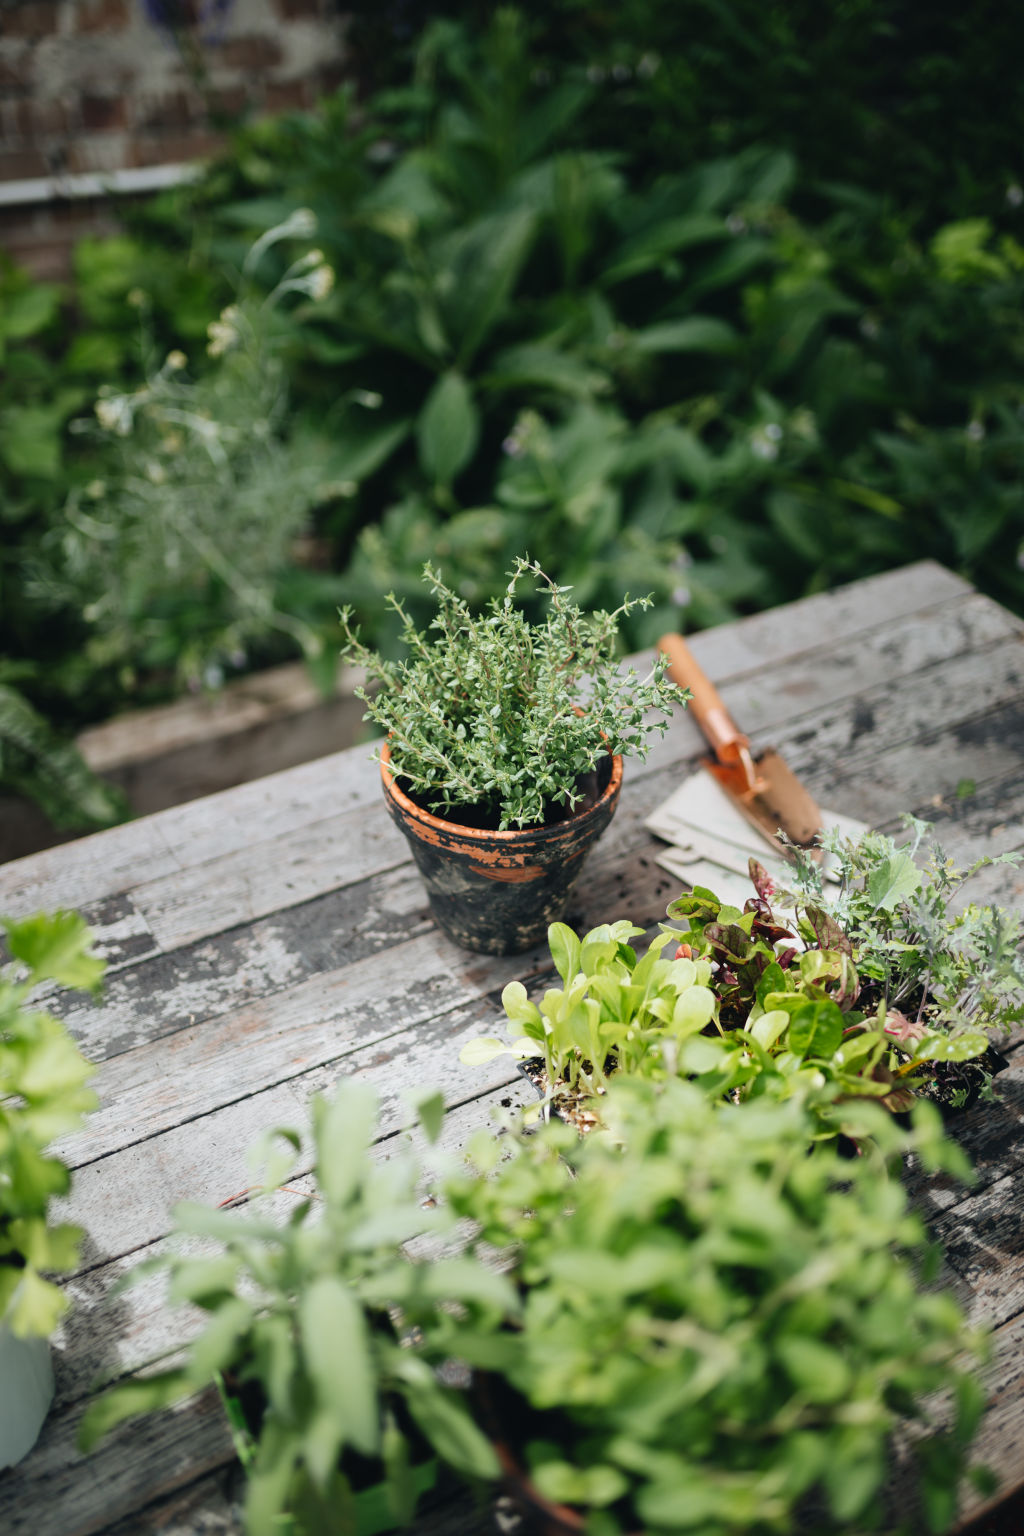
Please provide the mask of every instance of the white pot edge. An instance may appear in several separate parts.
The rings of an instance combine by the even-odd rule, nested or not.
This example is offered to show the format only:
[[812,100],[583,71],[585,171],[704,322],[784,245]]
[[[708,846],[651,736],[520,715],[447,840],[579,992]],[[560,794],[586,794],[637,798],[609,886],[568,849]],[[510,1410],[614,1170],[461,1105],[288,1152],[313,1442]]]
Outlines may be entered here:
[[0,1469],[17,1463],[29,1452],[35,1443],[54,1396],[54,1380],[48,1339],[35,1336],[23,1339],[15,1336],[6,1324],[0,1321]]

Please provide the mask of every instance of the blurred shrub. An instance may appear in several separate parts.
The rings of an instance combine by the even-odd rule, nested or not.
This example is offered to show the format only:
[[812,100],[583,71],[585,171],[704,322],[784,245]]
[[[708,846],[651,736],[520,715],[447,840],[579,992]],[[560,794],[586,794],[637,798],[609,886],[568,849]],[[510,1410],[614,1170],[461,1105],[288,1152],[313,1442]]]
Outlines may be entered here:
[[[657,591],[658,607],[630,637],[638,645],[667,622],[695,628],[928,554],[945,562],[1019,608],[1024,603],[1018,487],[1024,462],[1021,246],[981,218],[942,225],[923,243],[875,189],[810,182],[791,153],[753,148],[693,164],[679,141],[651,155],[622,151],[649,122],[656,72],[633,70],[610,118],[605,79],[537,68],[537,20],[501,10],[482,37],[444,20],[423,33],[411,81],[356,110],[349,95],[246,135],[235,167],[215,172],[204,193],[225,256],[247,229],[301,201],[315,207],[339,283],[292,374],[298,400],[330,426],[349,494],[328,521],[345,574],[340,584],[371,626],[382,621],[381,595],[393,585],[415,608],[422,559],[438,560],[467,596],[492,595],[510,554],[527,548],[590,603],[617,603],[625,586]],[[574,7],[552,7],[542,41]],[[661,18],[658,6],[638,3],[628,14]],[[360,392],[381,403],[370,426]]]
[[[997,116],[971,83],[1001,80],[1008,22],[922,13],[892,0],[852,0],[826,13],[750,0],[570,0],[525,15],[487,8],[490,24],[465,25],[437,18],[416,37],[415,65],[363,102],[343,90],[314,112],[253,124],[196,187],[177,188],[136,209],[128,235],[79,249],[72,295],[5,271],[2,345],[8,350],[0,389],[0,679],[67,724],[194,678],[244,649],[254,661],[300,644],[342,600],[358,608],[365,635],[386,650],[390,639],[382,596],[393,587],[421,620],[421,564],[428,558],[464,596],[483,602],[527,550],[586,604],[616,607],[625,591],[655,593],[629,638],[635,646],[667,627],[697,628],[924,556],[936,558],[1024,613],[1024,251],[1012,232],[1024,194],[1012,179],[1019,108]],[[259,458],[252,442],[231,462],[263,538],[224,543],[226,566],[156,561],[203,454],[166,463],[139,438],[141,477],[119,462],[121,444],[83,439],[68,453],[67,422],[104,384],[115,397],[180,386],[160,369],[168,350],[187,351],[201,407],[237,431],[200,344],[262,231],[312,209],[335,291],[274,327],[273,398],[254,402],[250,414],[269,425]],[[328,571],[285,558],[286,505],[315,503],[316,547],[327,554]],[[285,242],[263,246],[253,301],[285,279],[295,251]],[[237,602],[248,550],[274,556],[257,605]],[[411,40],[423,20],[407,3],[398,22]],[[480,7],[451,0],[448,11],[478,24]],[[136,359],[140,328],[152,338],[143,370]],[[88,489],[119,483],[115,507]],[[204,502],[217,524],[224,484]],[[158,484],[144,467],[151,458],[165,473]]]

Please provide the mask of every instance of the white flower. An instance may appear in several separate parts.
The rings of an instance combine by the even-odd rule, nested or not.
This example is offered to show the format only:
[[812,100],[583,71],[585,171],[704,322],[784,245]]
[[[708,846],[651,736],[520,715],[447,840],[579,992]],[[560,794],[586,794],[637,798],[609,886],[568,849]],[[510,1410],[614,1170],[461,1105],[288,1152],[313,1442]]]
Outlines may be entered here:
[[132,398],[125,394],[99,399],[95,405],[95,413],[100,424],[103,429],[121,436],[127,436],[132,431],[134,408]]
[[238,327],[239,310],[237,305],[231,304],[223,310],[218,320],[211,322],[207,329],[209,340],[207,348],[208,354],[213,357],[222,356],[240,341],[240,331]]
[[334,273],[332,268],[325,263],[318,266],[310,275],[307,281],[309,294],[316,301],[324,300],[331,291],[334,285]]
[[759,458],[766,461],[772,461],[776,459],[779,451],[777,442],[773,441],[766,428],[754,432],[751,436],[751,448],[754,455]]
[[966,429],[966,435],[969,440],[973,442],[979,442],[983,440],[985,436],[985,428],[983,422],[977,419],[973,419],[968,425]]
[[278,227],[282,231],[287,230],[288,234],[297,236],[301,238],[307,238],[316,232],[318,223],[316,214],[309,207],[303,207],[294,211],[285,224]]
[[167,356],[164,366],[167,371],[175,372],[183,370],[187,365],[187,359],[184,353],[178,349],[174,349]]

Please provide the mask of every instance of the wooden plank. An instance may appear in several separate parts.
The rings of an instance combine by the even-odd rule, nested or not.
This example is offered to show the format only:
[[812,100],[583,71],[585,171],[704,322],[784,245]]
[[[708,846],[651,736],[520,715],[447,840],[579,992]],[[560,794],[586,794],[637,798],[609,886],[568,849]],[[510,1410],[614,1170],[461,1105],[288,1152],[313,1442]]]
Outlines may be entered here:
[[[747,678],[723,690],[727,704],[752,733],[767,719],[776,738],[787,723],[813,721],[822,752],[836,752],[870,731],[880,710],[879,732],[890,732],[889,741],[905,739],[905,720],[921,720],[920,711],[908,716],[905,696],[895,681],[930,668],[931,679],[947,673],[952,689],[961,675],[975,679],[977,648],[995,647],[996,658],[986,665],[989,695],[1004,683],[1003,672],[1014,667],[1018,644],[1007,614],[983,598],[967,597],[954,615],[925,621],[916,616],[865,635],[857,668],[851,669],[849,653],[834,645],[803,654],[789,670],[760,679]],[[321,820],[311,808],[311,825],[270,826],[271,836],[248,841],[233,851],[220,850],[216,857],[136,886],[132,896],[166,950],[313,897],[334,886],[365,877],[407,859],[404,841],[390,823],[379,799],[369,807]],[[632,762],[627,767],[632,780],[701,750],[703,742],[693,721],[682,716],[674,721],[666,741],[655,743],[647,766]],[[862,690],[865,676],[879,679],[880,693],[852,712],[843,712],[838,702]],[[1013,632],[1011,650],[1004,656],[998,645]],[[831,725],[818,726],[821,711],[828,711]],[[982,701],[978,689],[969,692],[976,707]],[[957,657],[957,647],[975,647]]]
[[112,1259],[137,1251],[169,1231],[169,1212],[174,1203],[187,1199],[218,1205],[250,1187],[254,1178],[246,1153],[269,1126],[284,1125],[307,1131],[309,1101],[315,1092],[330,1092],[341,1078],[356,1074],[375,1085],[381,1097],[381,1135],[396,1134],[409,1120],[408,1098],[435,1088],[443,1093],[450,1107],[474,1102],[519,1079],[511,1059],[501,1058],[486,1067],[468,1068],[457,1059],[464,1042],[480,1034],[500,1032],[505,1021],[496,997],[487,995],[400,1032],[383,1043],[316,1066],[283,1084],[268,1084],[246,1097],[218,1106],[199,1118],[165,1129],[141,1145],[128,1146],[76,1168],[70,1194],[54,1205],[61,1218],[81,1224],[86,1233],[80,1272],[90,1271]]
[[211,864],[193,865],[174,876],[136,887],[131,894],[165,950],[239,924],[251,922],[285,905],[292,906],[330,890],[404,863],[410,857],[405,839],[390,820],[381,795],[376,804],[319,821],[276,837],[272,843],[255,840]]
[[989,1184],[943,1213],[932,1224],[932,1230],[945,1249],[948,1264],[965,1282],[969,1289],[971,1321],[997,1327],[1024,1311],[1024,1237],[1021,1226],[1019,1202],[1015,1197],[1021,1182],[1020,1157],[1015,1171]]
[[[841,714],[843,702],[862,696],[867,690],[896,687],[919,672],[946,667],[953,660],[1006,646],[1018,656],[1023,625],[1013,616],[978,594],[968,594],[936,609],[889,616],[884,623],[871,623],[852,646],[848,634],[835,633],[820,613],[814,635],[798,631],[801,648],[790,650],[784,629],[778,636],[760,635],[761,647],[747,651],[744,668],[729,672],[723,662],[736,659],[731,646],[735,626],[690,637],[689,642],[738,724],[761,745],[778,743],[780,732],[798,721],[809,734],[822,716]],[[699,728],[689,714],[676,712],[665,738],[653,744],[646,772],[705,748]],[[720,652],[697,644],[721,636]],[[780,626],[791,610],[772,610]]]
[[0,1478],[0,1528],[6,1536],[93,1536],[118,1520],[232,1462],[233,1447],[216,1392],[212,1389],[177,1409],[135,1420],[117,1429],[87,1460],[77,1451],[75,1443],[82,1409],[78,1406],[48,1419],[36,1448],[24,1462]]
[[235,1010],[253,999],[264,998],[326,970],[335,970],[426,932],[430,925],[426,893],[416,870],[409,861],[398,870],[385,873],[182,948],[149,957],[147,962],[108,976],[100,1000],[66,992],[50,997],[50,1006],[70,1028],[87,1056],[97,1062],[201,1020]]
[[[1019,1313],[995,1331],[993,1338],[993,1358],[982,1374],[987,1390],[987,1406],[973,1450],[972,1459],[975,1464],[988,1466],[1000,1482],[996,1493],[988,1498],[965,1487],[961,1501],[958,1524],[999,1510],[999,1505],[1024,1488],[1024,1313]],[[1009,1536],[1015,1525],[997,1526],[999,1536]]]
[[103,1527],[102,1536],[244,1536],[241,1503],[244,1496],[244,1474],[238,1462],[231,1462],[213,1474],[190,1483],[183,1489],[134,1511],[113,1525]]
[[[984,789],[987,784],[1018,780],[1024,739],[1024,704],[1011,702],[992,710],[983,722],[992,732],[977,730],[978,722],[950,722],[942,715],[930,729],[923,720],[917,734],[905,734],[901,741],[890,745],[874,734],[865,736],[855,750],[837,758],[821,754],[815,742],[785,741],[782,748],[788,761],[821,799],[876,826],[908,809],[927,818],[928,809],[948,804],[960,781],[969,781]],[[912,696],[905,699],[908,711],[915,707]]]
[[[270,668],[230,682],[214,693],[187,696],[166,705],[127,711],[80,733],[76,743],[89,766],[97,773],[108,774],[142,762],[151,767],[153,759],[237,736],[249,736],[255,728],[281,720],[289,720],[317,709],[326,702],[302,661]],[[366,675],[361,668],[340,668],[335,683],[334,696],[351,702],[360,719],[364,706],[354,698],[354,688],[365,685]],[[339,750],[347,741],[327,750]]]
[[82,1130],[58,1142],[59,1153],[75,1166],[137,1143],[238,1100],[376,1044],[385,1058],[391,1054],[387,1041],[415,1023],[424,1026],[452,1008],[502,986],[520,971],[517,957],[470,956],[431,931],[390,951],[386,966],[374,955],[340,970],[324,973],[231,1013],[210,1019],[101,1063],[95,1082],[101,1103]]
[[965,669],[975,684],[982,680],[991,688],[986,658],[1006,656],[1019,682],[1024,663],[1024,625],[1011,614],[975,593],[941,610],[890,618],[883,624],[866,632],[852,649],[848,639],[835,640],[827,627],[810,650],[781,660],[759,652],[759,664],[743,676],[729,679],[726,686],[727,705],[750,735],[773,731],[776,721],[805,717],[825,703],[834,706],[846,698],[872,699],[876,690],[886,690],[913,676],[928,680],[946,677],[952,665],[960,670],[949,678],[943,708],[958,711],[967,703],[972,714],[978,713],[984,704],[972,691],[962,695],[957,684]]
[[[1024,698],[1024,645],[1015,639],[978,652],[968,652],[858,690],[835,706],[810,718],[777,717],[787,721],[782,731],[774,732],[774,744],[787,754],[800,748],[810,771],[824,772],[833,763],[847,769],[858,768],[866,781],[872,777],[868,767],[883,746],[887,754],[899,752],[908,742],[927,740],[953,728],[964,749],[981,759],[1004,735],[1003,717],[1015,722]],[[765,733],[755,728],[749,731],[757,747]]]
[[0,909],[15,916],[59,905],[75,907],[126,891],[137,885],[245,847],[257,825],[264,837],[287,834],[324,817],[325,808],[334,813],[379,801],[379,769],[370,761],[367,750],[359,746],[169,810],[0,866]]
[[[377,771],[358,747],[152,817],[20,860],[0,870],[0,909],[19,914],[60,904],[78,906],[245,846],[254,825],[259,824],[264,837],[285,833],[322,818],[322,807],[374,803],[378,796]],[[948,604],[971,591],[968,586],[932,562],[923,563],[726,626],[720,626],[691,639],[701,661],[715,679],[751,670],[751,655],[771,661],[773,667],[795,653],[818,646],[825,630],[833,647],[921,608]]]
[[815,652],[825,642],[845,642],[883,629],[914,613],[936,607],[944,611],[972,592],[969,583],[933,561],[921,561],[746,617],[687,637],[702,666],[715,678],[740,675],[751,670],[760,670],[766,660],[779,667],[801,652]]
[[[977,1104],[964,1113],[949,1114],[946,1124],[948,1134],[960,1145],[974,1169],[976,1182],[968,1188],[948,1175],[926,1175],[915,1165],[904,1178],[914,1202],[931,1224],[936,1236],[944,1241],[957,1233],[957,1211],[975,1207],[982,1191],[1021,1172],[1024,1155],[1024,1065],[1021,1048],[1007,1047],[1011,1066],[993,1079],[994,1100]],[[1005,1049],[997,1031],[993,1038],[999,1049]]]
[[[1016,1507],[1024,1486],[1024,1394],[1021,1390],[1024,1373],[1024,1314],[1020,1314],[991,1334],[992,1356],[981,1368],[966,1358],[963,1364],[977,1376],[985,1392],[985,1406],[977,1434],[971,1446],[970,1466],[987,1468],[999,1481],[994,1495],[979,1494],[966,1479],[960,1485],[957,1516],[949,1532],[961,1532],[967,1525],[978,1536],[1018,1536],[1020,1510]],[[904,1517],[917,1506],[912,1460],[907,1453],[915,1435],[902,1432],[896,1444],[903,1453],[887,1486],[887,1507]],[[926,1403],[931,1428],[939,1431],[949,1426],[952,1406],[949,1393],[933,1395]],[[987,1517],[992,1518],[992,1524],[973,1524]]]

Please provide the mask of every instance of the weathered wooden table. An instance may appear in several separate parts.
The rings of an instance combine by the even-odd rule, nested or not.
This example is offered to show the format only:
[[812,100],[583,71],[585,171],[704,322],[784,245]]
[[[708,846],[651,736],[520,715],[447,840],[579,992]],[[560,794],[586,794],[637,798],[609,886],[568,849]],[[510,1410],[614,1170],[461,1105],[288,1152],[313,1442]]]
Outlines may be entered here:
[[[34,1453],[0,1477],[0,1530],[7,1536],[138,1536],[238,1531],[231,1444],[212,1391],[178,1411],[125,1426],[87,1460],[73,1449],[79,1415],[98,1385],[175,1349],[181,1328],[147,1287],[110,1299],[113,1283],[166,1239],[169,1207],[182,1198],[222,1203],[250,1183],[244,1151],[267,1125],[303,1124],[310,1094],[355,1071],[378,1085],[389,1132],[405,1124],[404,1089],[438,1085],[450,1103],[446,1134],[455,1143],[517,1089],[508,1065],[469,1070],[457,1061],[463,1040],[495,1025],[503,983],[546,967],[546,950],[497,960],[460,952],[435,931],[404,843],[386,817],[375,766],[361,746],[0,868],[0,911],[13,916],[58,906],[80,908],[97,931],[110,968],[101,1003],[69,997],[57,1006],[98,1068],[99,1111],[62,1149],[77,1170],[67,1214],[87,1229],[81,1270],[67,1283],[74,1307],[56,1344],[57,1401]],[[1024,624],[938,566],[927,562],[694,636],[692,649],[758,747],[773,742],[823,803],[890,830],[904,809],[934,821],[958,862],[1024,845]],[[1024,1051],[999,1080],[1001,1103],[974,1109],[959,1132],[981,1175],[970,1195],[938,1181],[918,1192],[973,1313],[996,1329],[989,1408],[978,1450],[1004,1480],[1000,1498],[1024,1485],[1024,1243],[1020,1240],[1024,1200]],[[694,722],[680,714],[644,766],[629,762],[618,816],[585,871],[570,920],[584,926],[622,916],[653,926],[678,888],[655,864],[657,846],[642,822],[694,766],[702,745]],[[1021,907],[1024,871],[998,865],[977,877],[976,897]],[[490,1530],[490,1516],[464,1504],[423,1524],[432,1536]]]

